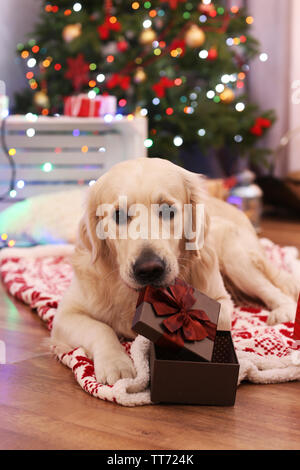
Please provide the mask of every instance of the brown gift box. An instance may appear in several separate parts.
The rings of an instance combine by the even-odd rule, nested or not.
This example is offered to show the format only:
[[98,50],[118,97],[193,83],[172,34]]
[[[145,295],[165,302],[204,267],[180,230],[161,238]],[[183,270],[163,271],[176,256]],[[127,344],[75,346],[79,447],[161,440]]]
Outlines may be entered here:
[[213,353],[212,362],[207,362],[199,361],[196,357],[194,360],[184,352],[182,355],[175,356],[158,347],[152,342],[150,349],[151,401],[155,403],[159,402],[223,406],[233,406],[235,402],[236,393],[239,370],[239,364],[235,352],[230,331],[217,331]]
[[[132,327],[135,332],[139,333],[148,338],[157,345],[170,349],[175,350],[179,348],[196,355],[200,359],[211,362],[220,308],[220,303],[210,298],[182,281],[177,279],[174,285],[166,289],[154,289],[150,286],[145,289],[140,295]],[[159,303],[151,303],[144,300],[151,298],[151,293],[158,294],[168,291],[172,300],[176,294],[181,295],[180,288],[186,289],[186,293],[190,293],[193,297],[194,304],[188,309],[190,313],[196,310],[203,311],[211,322],[211,337],[206,337],[200,341],[189,341],[185,340],[179,345],[175,342],[177,338],[172,341],[172,337],[162,322],[172,314],[160,315],[155,312],[156,305],[161,306],[162,300],[158,298]],[[179,287],[179,292],[175,291],[171,292],[170,289]],[[180,308],[180,299],[178,299],[178,311]],[[205,328],[205,322],[202,322]]]
[[[152,402],[161,402],[206,405],[220,405],[229,406],[234,405],[239,371],[239,367],[230,332],[226,331],[217,331],[213,342],[207,338],[201,341],[185,341],[183,347],[172,347],[171,343],[167,344],[161,340],[164,335],[164,326],[162,322],[165,316],[158,316],[150,303],[143,301],[145,291],[140,296],[133,322],[133,330],[146,337],[152,341],[150,349],[151,397]],[[219,303],[196,290],[193,293],[196,302],[191,309],[203,309],[210,318],[214,318],[217,323],[220,307]]]

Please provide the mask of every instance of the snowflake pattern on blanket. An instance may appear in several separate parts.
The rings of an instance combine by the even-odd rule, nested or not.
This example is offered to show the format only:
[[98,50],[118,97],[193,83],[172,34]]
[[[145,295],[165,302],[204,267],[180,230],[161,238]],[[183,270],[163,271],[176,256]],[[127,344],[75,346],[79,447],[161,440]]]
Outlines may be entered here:
[[[266,310],[244,306],[234,309],[232,325],[232,336],[240,365],[239,384],[243,379],[257,383],[274,383],[300,379],[300,362],[294,360],[293,339],[294,323],[287,323],[270,326],[266,323],[268,315]],[[0,270],[3,282],[10,294],[30,306],[45,323],[50,331],[59,302],[72,279],[72,269],[67,256],[45,256],[41,255],[25,256],[20,255],[12,256],[13,252],[8,249],[1,256]],[[56,351],[56,355],[62,363],[71,368],[78,383],[85,391],[98,398],[118,403],[127,406],[150,404],[148,351],[150,342],[145,338],[139,336],[132,342],[126,342],[122,343],[125,350],[131,357],[134,362],[137,372],[136,379],[121,379],[115,385],[111,386],[98,383],[95,376],[93,362],[87,355],[83,348],[79,347],[67,353]],[[300,263],[297,259],[298,252],[293,248],[281,248],[267,240],[261,240],[269,258],[280,267],[298,275],[300,268]]]

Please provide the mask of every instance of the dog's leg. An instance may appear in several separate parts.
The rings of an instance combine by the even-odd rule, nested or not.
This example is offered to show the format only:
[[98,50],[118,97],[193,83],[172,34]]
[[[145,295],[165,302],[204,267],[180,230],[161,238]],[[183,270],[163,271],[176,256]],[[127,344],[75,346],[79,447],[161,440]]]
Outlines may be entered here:
[[279,268],[273,263],[263,255],[260,259],[261,271],[265,273],[268,279],[278,288],[285,294],[290,297],[295,301],[297,301],[299,296],[300,288],[300,279],[297,279],[289,272]]
[[237,287],[245,293],[250,296],[261,299],[271,311],[268,318],[268,324],[274,324],[294,321],[296,312],[296,302],[286,295],[278,288],[273,285],[266,277],[266,276],[250,263],[246,263],[243,269],[226,269],[226,273]]
[[119,378],[134,377],[136,374],[134,366],[130,358],[124,351],[115,333],[111,327],[76,310],[76,306],[65,299],[58,310],[54,320],[51,338],[52,345],[69,344],[71,349],[80,346],[82,346],[94,361],[95,373],[98,382],[113,385]]
[[230,331],[231,329],[232,316],[234,308],[234,305],[231,298],[229,294],[226,290],[220,273],[219,269],[215,274],[210,285],[206,290],[206,294],[217,301],[221,303],[220,313],[218,321],[218,330],[226,331]]
[[[222,258],[222,272],[228,276],[236,287],[248,295],[262,300],[271,311],[267,322],[271,324],[294,321],[296,310],[296,304],[294,295],[290,296],[286,294],[287,290],[278,288],[279,280],[286,281],[287,277],[271,264],[266,258],[262,251],[258,241],[250,239],[246,237],[235,236],[234,232],[231,232],[231,236],[223,247]],[[273,281],[276,276],[276,271],[278,275],[276,283]]]

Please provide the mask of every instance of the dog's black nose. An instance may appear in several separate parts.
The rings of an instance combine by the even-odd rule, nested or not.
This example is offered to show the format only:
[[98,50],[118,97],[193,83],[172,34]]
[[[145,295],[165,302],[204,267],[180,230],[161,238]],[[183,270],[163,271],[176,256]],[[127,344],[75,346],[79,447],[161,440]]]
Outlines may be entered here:
[[133,266],[133,273],[135,278],[139,283],[144,284],[149,284],[161,281],[165,272],[165,262],[159,257],[152,252],[146,252],[141,254]]

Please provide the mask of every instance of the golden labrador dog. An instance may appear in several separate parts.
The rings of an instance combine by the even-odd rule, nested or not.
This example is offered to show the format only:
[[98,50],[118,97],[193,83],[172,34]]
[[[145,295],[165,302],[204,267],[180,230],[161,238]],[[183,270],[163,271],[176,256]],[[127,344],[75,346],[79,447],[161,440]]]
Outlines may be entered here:
[[[141,158],[120,163],[98,179],[96,183],[89,188],[85,211],[78,229],[78,237],[73,258],[74,276],[71,284],[60,305],[54,321],[51,340],[53,345],[65,351],[79,346],[83,347],[94,361],[96,378],[99,382],[113,384],[120,378],[136,376],[133,363],[120,344],[119,337],[131,339],[136,336],[131,327],[139,290],[146,285],[163,286],[170,284],[178,277],[183,279],[202,292],[221,303],[221,308],[218,329],[231,329],[232,300],[224,286],[222,274],[226,275],[237,288],[248,295],[262,300],[270,310],[269,323],[292,321],[295,316],[298,290],[295,280],[287,273],[278,269],[267,260],[251,223],[241,211],[220,200],[208,196],[203,188],[204,184],[200,177],[162,159],[156,158]],[[125,224],[128,230],[136,225],[135,211],[130,212],[122,205],[125,197],[128,207],[141,204],[148,209],[148,214],[153,224],[157,220],[164,225],[164,209],[175,208],[166,219],[173,229],[168,237],[151,237],[147,229],[148,237],[142,236],[123,237],[121,229]],[[202,244],[197,241],[198,232],[195,232],[195,249],[187,249],[186,236],[183,232],[181,237],[174,237],[174,229],[186,205],[194,211],[197,205],[204,207],[201,230]],[[115,237],[103,236],[103,230],[99,232],[99,223],[107,228],[107,233],[116,233]],[[98,209],[105,204],[109,209],[105,212]]]

